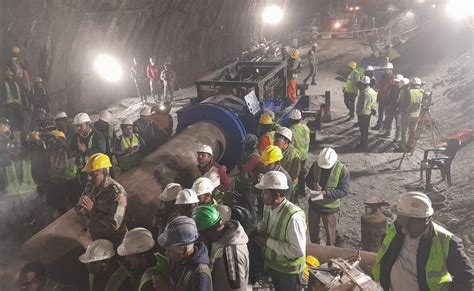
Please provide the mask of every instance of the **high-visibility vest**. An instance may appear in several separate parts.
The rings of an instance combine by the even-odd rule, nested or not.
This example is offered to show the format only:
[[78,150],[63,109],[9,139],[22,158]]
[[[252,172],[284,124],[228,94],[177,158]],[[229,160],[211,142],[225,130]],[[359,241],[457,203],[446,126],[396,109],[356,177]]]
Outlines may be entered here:
[[420,113],[422,100],[424,92],[424,90],[419,88],[409,89],[410,97],[410,104],[408,108],[408,112],[405,113],[407,113],[412,117],[418,117]]
[[358,71],[356,70],[352,70],[350,74],[348,75],[347,80],[345,86],[345,92],[357,94],[358,92],[359,91],[356,83],[355,80],[358,80],[360,76]]
[[[335,189],[339,183],[340,177],[343,171],[344,166],[341,162],[337,161],[333,167],[329,176],[325,187],[326,191],[331,189]],[[319,204],[319,206],[327,208],[334,209],[340,208],[340,199],[332,200],[326,199],[318,200],[311,203]],[[319,182],[321,178],[322,170],[316,163],[314,170],[314,180]]]
[[[117,160],[121,171],[125,171],[138,165],[142,158],[140,153],[136,153],[132,154],[128,154],[121,156],[117,156]],[[120,137],[120,140],[121,150],[124,151],[132,147],[138,147],[139,145],[139,139],[137,134],[133,134],[131,141],[127,138],[123,136]]]
[[[240,190],[241,189],[252,189],[253,187],[254,178],[251,173],[247,172],[243,172],[238,175],[237,179],[238,185],[236,182],[236,186],[238,186]],[[240,164],[241,166],[245,164],[249,159],[250,157],[255,156],[253,155],[259,156],[259,151],[255,148],[249,153],[244,153],[241,155],[241,159]]]
[[[74,162],[73,158],[69,158],[68,154],[65,150],[62,156],[57,156],[56,153],[50,157],[51,165],[51,177],[54,178],[69,180],[75,178],[77,173],[77,167]],[[63,158],[63,160],[58,160],[59,158]]]
[[[434,235],[428,259],[425,270],[425,275],[430,291],[441,290],[445,290],[449,287],[448,283],[452,282],[452,278],[447,268],[446,262],[449,250],[449,245],[453,234],[436,223],[432,222],[434,230]],[[395,225],[393,223],[387,231],[381,247],[376,257],[376,262],[372,269],[372,276],[376,281],[380,281],[380,276],[381,262],[383,258],[394,238],[397,232]]]
[[[80,153],[78,157],[77,164],[80,168],[84,167],[89,158],[89,156],[88,155],[84,153]],[[93,133],[91,128],[92,135],[91,133],[87,146],[87,150],[88,149],[92,148],[94,136],[94,131]],[[77,139],[77,143],[81,142],[78,135]]]
[[287,148],[283,153],[283,158],[280,162],[281,166],[288,172],[290,172],[293,167],[293,163],[294,163],[296,158],[299,157],[299,153],[298,152],[294,146],[290,144]]
[[389,60],[390,61],[392,61],[400,57],[400,55],[397,50],[396,50],[393,48],[389,48],[388,54]]
[[308,156],[310,140],[310,129],[305,124],[299,123],[291,126],[290,128],[293,134],[294,146],[298,151],[302,160],[306,160]]
[[145,271],[141,278],[138,291],[141,291],[144,285],[149,282],[153,280],[153,276],[155,276],[163,278],[169,278],[170,274],[170,266],[169,261],[167,257],[159,253],[155,253],[154,255],[157,261],[156,265],[149,268]]
[[[270,237],[276,240],[287,242],[287,228],[291,218],[296,214],[300,214],[304,216],[304,212],[299,208],[287,200],[286,200],[282,206],[273,223],[268,231],[268,226],[271,208],[271,206],[266,205],[264,208],[264,219],[263,224],[265,230]],[[304,270],[305,264],[305,258],[304,256],[294,259],[288,259],[283,255],[277,253],[272,249],[266,246],[262,248],[265,263],[270,269],[287,274],[299,274]]]
[[377,92],[373,89],[369,87],[368,87],[362,91],[362,94],[366,94],[367,95],[369,99],[365,107],[362,112],[362,115],[369,115],[371,114],[371,110],[373,106],[373,105],[377,100]]

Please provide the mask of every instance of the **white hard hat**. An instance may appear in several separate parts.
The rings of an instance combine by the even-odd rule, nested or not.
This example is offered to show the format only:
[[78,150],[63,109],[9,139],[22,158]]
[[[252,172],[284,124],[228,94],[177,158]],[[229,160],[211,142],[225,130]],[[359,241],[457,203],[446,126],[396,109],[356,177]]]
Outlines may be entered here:
[[82,124],[87,122],[91,122],[91,120],[88,114],[86,113],[80,112],[82,113],[79,113],[75,116],[73,121],[73,125],[77,125]]
[[421,85],[422,83],[420,78],[416,77],[414,77],[411,82],[412,83],[415,85]]
[[207,178],[211,181],[214,188],[220,186],[220,176],[218,172],[213,170],[209,170],[211,171],[206,172],[203,176]]
[[424,218],[429,217],[433,215],[434,211],[432,207],[430,199],[424,194],[420,192],[407,192],[399,196],[398,204],[392,205],[391,210],[394,214],[404,216],[416,218]]
[[223,224],[224,223],[230,220],[232,213],[231,209],[229,206],[225,205],[218,204],[214,206],[218,212],[220,212],[221,216],[221,220]]
[[101,112],[100,112],[99,116],[99,120],[101,120],[105,122],[110,123],[112,118],[112,116],[110,112],[106,110],[105,110]]
[[362,84],[369,85],[370,83],[370,77],[366,76],[363,76],[360,81]]
[[317,43],[313,43],[312,47],[313,46],[314,47],[318,47],[318,44]]
[[125,119],[121,122],[121,124],[122,126],[127,125],[133,125],[133,121],[131,119],[127,118]]
[[330,148],[331,147],[326,147],[319,154],[317,163],[320,168],[325,169],[331,169],[337,161],[338,157],[338,156],[334,149]]
[[155,246],[155,242],[150,231],[144,228],[139,227],[131,230],[126,233],[122,242],[117,249],[117,253],[121,256],[126,256],[136,254],[143,253],[150,250]]
[[397,74],[393,80],[396,82],[400,82],[403,78],[403,75],[401,74]]
[[297,109],[294,109],[289,112],[288,118],[292,120],[300,120],[302,119],[302,115],[301,111]]
[[59,112],[55,115],[54,119],[56,119],[54,120],[62,118],[66,118],[68,117],[66,113],[64,112]]
[[213,156],[213,152],[212,148],[208,145],[202,145],[197,151],[197,153],[206,153],[212,156]]
[[160,200],[166,202],[172,201],[176,200],[178,193],[183,189],[181,185],[176,183],[169,183],[160,194],[159,197]]
[[289,189],[288,183],[286,175],[281,172],[277,171],[270,171],[266,173],[265,173],[258,184],[254,185],[258,189],[268,189],[281,190],[285,190]]
[[150,116],[152,115],[152,111],[151,107],[147,106],[145,107],[140,111],[140,115],[143,116]]
[[183,189],[177,193],[179,194],[177,195],[175,204],[177,205],[190,204],[198,203],[199,201],[195,192],[191,189]]
[[197,179],[193,182],[192,189],[196,194],[198,196],[205,194],[212,193],[215,187],[213,186],[212,182],[209,178],[205,177],[201,177]]
[[374,70],[373,66],[367,66],[366,71],[374,71]]
[[115,255],[114,247],[111,241],[103,239],[100,239],[93,241],[88,245],[84,254],[79,257],[79,261],[83,263],[88,263],[105,260],[111,258]]
[[277,131],[277,135],[278,134],[284,137],[290,141],[288,142],[292,142],[292,136],[293,138],[292,131],[288,128],[286,127],[282,127]]
[[392,63],[387,63],[384,67],[384,69],[393,69],[394,67]]
[[401,88],[409,84],[410,84],[410,80],[407,78],[403,78],[399,83],[399,88]]

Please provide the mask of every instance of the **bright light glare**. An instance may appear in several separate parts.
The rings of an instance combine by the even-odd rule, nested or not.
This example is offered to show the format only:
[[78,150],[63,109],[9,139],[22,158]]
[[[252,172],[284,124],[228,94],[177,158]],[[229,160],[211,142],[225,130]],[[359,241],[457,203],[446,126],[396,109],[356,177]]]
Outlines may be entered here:
[[166,108],[164,104],[162,104],[159,106],[159,110],[164,111]]
[[262,17],[264,22],[268,23],[273,24],[279,23],[283,18],[283,11],[280,7],[276,6],[269,6],[265,7],[262,13]]
[[121,66],[119,62],[114,58],[108,55],[102,54],[97,57],[94,62],[94,67],[96,71],[100,76],[108,81],[112,82],[116,82],[121,80],[123,75],[123,71]]
[[449,0],[447,4],[447,12],[450,17],[455,20],[463,20],[471,16],[474,16],[474,3],[470,0]]
[[432,8],[436,8],[436,4],[432,4]]
[[339,27],[340,29],[341,25],[339,22],[335,22],[334,24],[334,28],[338,29]]
[[356,5],[355,10],[359,10],[360,8],[361,7],[357,6]]

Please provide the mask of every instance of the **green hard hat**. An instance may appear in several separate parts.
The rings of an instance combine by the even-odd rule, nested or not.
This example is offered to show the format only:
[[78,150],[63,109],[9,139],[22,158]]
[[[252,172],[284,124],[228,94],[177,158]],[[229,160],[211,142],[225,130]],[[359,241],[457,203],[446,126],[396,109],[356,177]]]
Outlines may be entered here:
[[218,223],[221,219],[221,215],[220,212],[216,210],[216,208],[210,205],[202,205],[204,206],[200,206],[193,210],[192,216],[196,223],[198,231],[203,231],[208,229],[212,227]]

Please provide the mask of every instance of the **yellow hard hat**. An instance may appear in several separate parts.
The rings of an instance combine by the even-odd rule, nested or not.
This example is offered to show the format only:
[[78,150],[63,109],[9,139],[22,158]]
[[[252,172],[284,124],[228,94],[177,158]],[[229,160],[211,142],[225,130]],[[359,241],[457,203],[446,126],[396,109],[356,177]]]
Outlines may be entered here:
[[262,154],[260,158],[260,160],[264,165],[268,165],[279,161],[283,159],[283,155],[280,148],[277,146],[271,145],[266,148]]
[[291,58],[298,58],[299,56],[299,50],[297,49],[293,49],[291,53]]
[[20,53],[20,48],[16,46],[14,46],[11,51],[13,53]]
[[357,63],[353,61],[352,61],[348,63],[347,66],[352,69],[355,70],[357,67]]
[[28,133],[25,139],[30,142],[35,141],[39,141],[41,140],[40,135],[41,134],[37,131],[33,131],[29,133]]
[[98,170],[112,167],[112,165],[108,156],[104,154],[100,153],[99,153],[92,155],[88,160],[86,164],[82,170],[82,172],[93,172]]
[[57,138],[66,138],[65,134],[63,133],[65,132],[60,131],[55,129],[55,130],[50,131],[49,134],[52,135]]
[[320,263],[318,259],[312,256],[307,256],[306,259],[306,265],[304,269],[304,273],[303,276],[307,281],[309,278],[309,267],[316,267],[320,266]]
[[260,117],[259,123],[265,125],[269,125],[273,123],[273,118],[269,115],[268,115],[265,114]]

